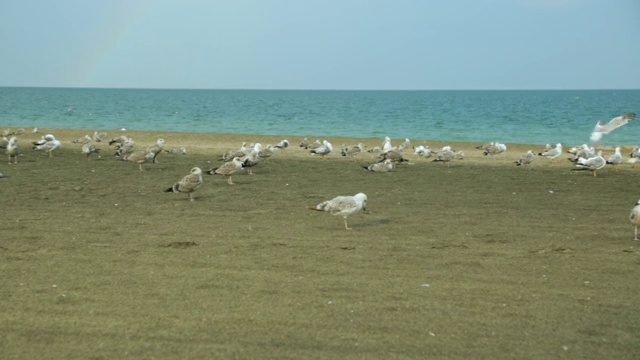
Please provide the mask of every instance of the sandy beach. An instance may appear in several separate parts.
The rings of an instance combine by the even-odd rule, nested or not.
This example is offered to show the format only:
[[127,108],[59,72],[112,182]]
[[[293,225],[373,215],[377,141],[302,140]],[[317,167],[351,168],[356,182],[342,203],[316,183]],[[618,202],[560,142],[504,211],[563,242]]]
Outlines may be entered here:
[[[530,170],[513,164],[526,150],[542,151],[541,145],[509,144],[506,152],[493,157],[483,156],[476,143],[452,143],[411,139],[412,145],[427,145],[436,150],[448,144],[466,156],[447,165],[413,155],[413,149],[404,150],[408,161],[389,173],[373,173],[361,168],[375,162],[378,154],[362,153],[354,161],[339,155],[340,145],[361,142],[370,148],[381,145],[382,139],[329,138],[335,150],[325,161],[298,146],[303,137],[123,131],[109,131],[107,139],[126,133],[143,149],[163,137],[167,149],[187,148],[187,155],[161,153],[156,164],[137,165],[117,160],[106,141],[95,143],[102,151],[88,160],[72,141],[94,131],[42,129],[35,135],[29,130],[18,138],[23,154],[15,165],[0,163],[3,216],[0,245],[4,308],[0,316],[0,333],[4,334],[0,354],[2,358],[68,358],[119,359],[160,358],[294,358],[573,358],[578,359],[633,358],[640,356],[640,320],[633,301],[640,295],[635,277],[640,261],[628,215],[640,195],[635,189],[640,171],[629,164],[603,168],[595,178],[589,171],[575,171],[567,153],[556,165],[538,156]],[[204,183],[189,202],[186,194],[163,192],[197,165],[205,171],[220,165],[220,154],[246,143],[276,144],[286,138],[291,145],[253,168],[254,175],[238,172],[230,186],[224,176],[204,175]],[[360,193],[368,194],[367,210],[348,219],[351,231],[345,229],[342,218],[306,209],[334,196]],[[30,143],[49,131],[62,141],[62,147],[53,159],[31,149]],[[633,145],[628,143],[621,151],[626,159]],[[614,152],[611,147],[603,147],[606,157]],[[392,139],[397,146],[405,139]]]

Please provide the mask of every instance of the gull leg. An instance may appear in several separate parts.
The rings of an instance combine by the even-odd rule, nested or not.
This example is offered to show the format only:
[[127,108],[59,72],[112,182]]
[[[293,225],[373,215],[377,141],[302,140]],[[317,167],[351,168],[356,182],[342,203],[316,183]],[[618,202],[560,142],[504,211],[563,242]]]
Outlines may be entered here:
[[634,240],[637,241],[638,241],[637,235],[638,233],[638,228],[639,227],[635,226],[634,236]]
[[194,200],[191,193],[188,193],[188,197],[191,202],[195,201]]
[[597,177],[597,170],[594,170],[593,175],[595,177]]
[[234,185],[233,181],[232,183],[232,178],[230,175],[228,178],[228,184],[230,185]]
[[142,164],[139,164],[139,169],[140,171],[144,171],[143,166],[142,168]]
[[347,218],[345,215],[344,219],[345,227],[347,230],[352,230],[352,228],[349,228],[347,222]]

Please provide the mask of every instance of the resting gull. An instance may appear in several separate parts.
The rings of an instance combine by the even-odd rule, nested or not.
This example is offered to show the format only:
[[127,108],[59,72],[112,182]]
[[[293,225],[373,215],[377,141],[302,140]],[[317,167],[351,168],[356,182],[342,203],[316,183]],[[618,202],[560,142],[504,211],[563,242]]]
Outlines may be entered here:
[[367,196],[363,193],[359,193],[353,196],[339,196],[321,203],[315,206],[309,206],[308,208],[312,210],[323,211],[329,212],[333,215],[339,215],[343,217],[346,230],[352,230],[348,227],[347,218],[349,216],[354,215],[366,209]]
[[528,152],[520,157],[516,162],[515,160],[516,165],[519,166],[525,165],[526,167],[528,164],[529,169],[531,169],[531,165],[534,160],[536,155],[535,154],[532,150],[528,150]]
[[381,173],[393,171],[395,167],[393,161],[389,159],[385,159],[384,161],[380,162],[367,166],[363,166],[366,170],[374,172],[379,172]]
[[464,155],[463,151],[454,152],[449,146],[447,146],[437,153],[436,158],[432,161],[437,162],[445,162],[447,166],[448,168],[449,166],[449,162],[455,159],[464,159]]
[[606,124],[602,124],[601,121],[598,121],[593,130],[590,138],[593,143],[596,143],[602,139],[603,135],[608,134],[614,130],[628,123],[628,122],[636,117],[636,113],[631,112],[631,113],[624,114],[616,117],[612,119]]
[[631,223],[635,228],[634,235],[634,240],[638,242],[638,228],[640,225],[640,200],[639,200],[632,209],[630,214],[629,219]]
[[190,173],[184,177],[179,181],[172,186],[166,189],[165,192],[183,193],[187,193],[188,197],[190,201],[194,201],[192,194],[195,190],[199,188],[203,183],[202,175],[202,171],[200,167],[195,167],[191,169]]

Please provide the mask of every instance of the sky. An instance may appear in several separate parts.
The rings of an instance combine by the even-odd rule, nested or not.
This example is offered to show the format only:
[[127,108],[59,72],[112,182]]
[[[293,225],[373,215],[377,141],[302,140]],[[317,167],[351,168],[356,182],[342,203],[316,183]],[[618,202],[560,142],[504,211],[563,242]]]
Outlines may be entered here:
[[395,90],[520,89],[640,89],[640,0],[223,0],[0,0],[0,86],[51,87],[232,89],[391,89]]

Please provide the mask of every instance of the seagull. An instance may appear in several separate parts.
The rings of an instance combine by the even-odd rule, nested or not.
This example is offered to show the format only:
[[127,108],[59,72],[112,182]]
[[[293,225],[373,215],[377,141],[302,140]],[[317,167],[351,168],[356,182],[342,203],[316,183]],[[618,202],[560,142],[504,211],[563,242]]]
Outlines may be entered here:
[[123,159],[125,161],[134,162],[139,164],[139,170],[143,171],[144,170],[142,166],[144,163],[148,162],[152,162],[155,156],[153,153],[141,150],[137,151],[134,151],[124,156]]
[[310,142],[309,142],[308,138],[305,137],[301,142],[298,146],[306,149]]
[[106,138],[107,134],[108,133],[101,132],[103,133],[99,133],[96,131],[94,131],[93,138],[94,141],[99,142],[100,142]]
[[281,140],[277,145],[276,143],[275,148],[282,149],[289,147],[289,141],[285,139],[283,140]]
[[235,185],[232,181],[232,175],[238,171],[242,169],[242,165],[243,165],[241,157],[236,157],[231,161],[225,163],[219,167],[211,169],[212,170],[207,171],[207,174],[212,175],[218,174],[223,175],[228,177],[228,185]]
[[326,140],[323,140],[322,144],[321,146],[310,151],[311,155],[315,154],[322,155],[322,159],[325,160],[325,156],[331,153],[333,149],[332,144]]
[[383,142],[381,147],[381,151],[384,152],[391,150],[392,146],[390,137],[386,136]]
[[449,167],[449,162],[455,159],[463,159],[464,155],[463,151],[454,152],[454,151],[450,149],[450,146],[449,149],[444,149],[439,152],[438,153],[433,161],[436,162],[444,162],[448,165],[446,166]]
[[639,200],[632,209],[630,214],[629,219],[631,223],[635,228],[634,235],[634,240],[638,242],[638,226],[640,226],[640,200]]
[[595,149],[594,147],[590,147],[586,144],[584,144],[579,147],[573,148],[569,151],[570,153],[573,151],[574,156],[568,159],[571,160],[569,161],[576,162],[581,157],[586,158],[590,158],[595,156],[596,154]]
[[156,163],[156,159],[159,153],[161,153],[163,148],[165,144],[165,140],[161,138],[159,138],[154,145],[147,147],[146,151],[154,154],[153,158],[152,163]]
[[18,141],[17,137],[13,136],[9,139],[5,152],[8,156],[8,163],[11,164],[17,164],[17,157],[20,153],[20,150],[17,143]]
[[356,160],[356,156],[361,153],[365,146],[361,143],[358,143],[358,144],[350,146],[343,145],[341,151],[341,155],[346,157],[349,156],[354,161]]
[[91,137],[87,134],[86,135],[82,137],[72,141],[72,143],[81,143],[83,144],[91,141]]
[[266,159],[266,162],[269,162],[269,158],[275,153],[275,149],[270,143],[266,148],[262,149],[258,152],[258,156],[263,159]]
[[315,206],[309,206],[309,210],[324,211],[330,212],[333,215],[341,215],[344,220],[345,228],[348,230],[353,230],[348,227],[347,218],[348,216],[356,214],[367,209],[366,208],[367,196],[363,193],[359,193],[353,196],[339,196],[327,201],[325,201]]
[[432,153],[432,150],[427,146],[420,145],[414,147],[414,154],[418,155],[419,156],[427,158],[431,157]]
[[557,160],[562,154],[562,147],[561,143],[557,143],[555,147],[556,148],[551,148],[544,151],[538,154],[539,155],[547,158],[550,159],[552,164],[556,162],[556,158]]
[[250,175],[254,175],[251,168],[255,166],[260,162],[260,158],[259,154],[262,149],[260,143],[255,143],[253,147],[249,149],[247,153],[242,159],[242,167],[247,169],[247,173]]
[[593,130],[590,138],[593,143],[596,143],[602,139],[603,135],[608,134],[612,131],[628,123],[628,122],[636,117],[636,113],[631,112],[631,113],[624,114],[616,117],[612,119],[606,124],[602,124],[601,121],[598,121]]
[[597,178],[597,171],[605,167],[607,163],[605,159],[602,156],[602,151],[599,151],[597,155],[593,157],[587,159],[583,158],[578,159],[576,164],[576,168],[571,170],[589,170],[593,172],[593,176]]
[[486,157],[487,155],[491,156],[499,154],[505,152],[507,149],[506,145],[498,142],[494,142],[493,145],[484,150],[483,153]]
[[516,165],[519,166],[524,165],[528,165],[529,169],[531,169],[531,165],[534,160],[535,160],[535,154],[532,150],[528,150],[528,152],[520,157],[519,160],[515,161]]
[[5,137],[1,137],[0,140],[0,148],[6,148],[8,144],[9,141],[10,140]]
[[380,162],[367,166],[363,166],[363,168],[369,171],[375,172],[379,172],[381,173],[393,171],[395,167],[393,161],[389,159],[385,159],[384,161]]
[[202,175],[202,171],[200,167],[195,167],[191,169],[190,173],[184,177],[179,181],[172,186],[166,189],[165,192],[183,193],[187,193],[188,197],[190,201],[194,201],[192,194],[195,190],[199,188],[203,183]]
[[47,134],[39,140],[33,143],[32,149],[37,150],[43,150],[47,152],[49,157],[54,157],[53,153],[61,147],[61,142],[55,138],[52,134]]
[[620,147],[616,147],[615,149],[615,153],[608,158],[606,162],[608,164],[614,165],[613,166],[616,171],[619,169],[615,166],[623,162],[623,158],[621,153],[621,149]]
[[88,160],[90,156],[90,155],[94,153],[99,153],[100,149],[98,148],[96,148],[96,146],[89,142],[86,143],[82,145],[82,153],[86,155],[87,157]]

